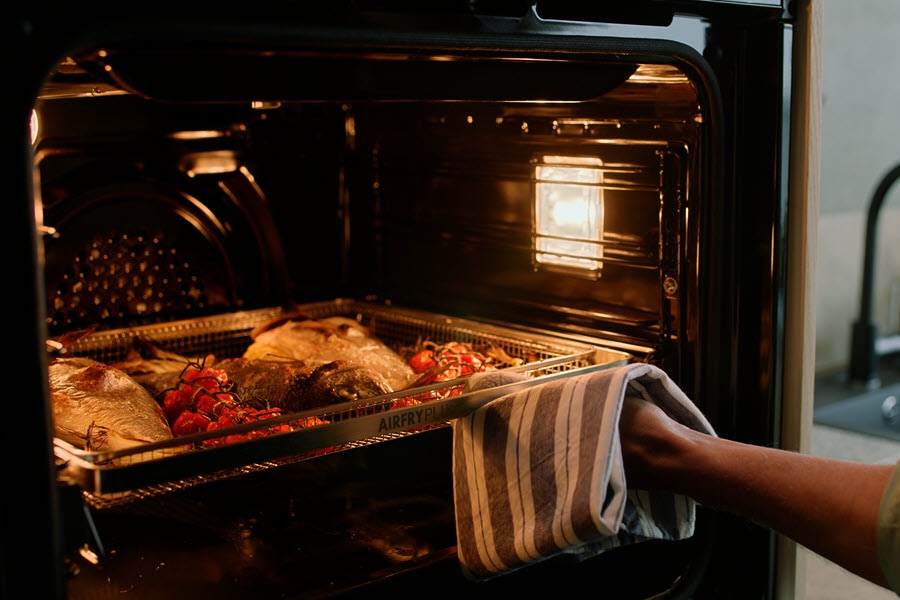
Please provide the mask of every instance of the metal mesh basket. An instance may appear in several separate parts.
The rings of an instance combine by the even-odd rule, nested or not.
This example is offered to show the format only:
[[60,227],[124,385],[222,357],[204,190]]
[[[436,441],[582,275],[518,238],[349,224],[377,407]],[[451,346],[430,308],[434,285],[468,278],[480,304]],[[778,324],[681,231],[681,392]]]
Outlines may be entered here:
[[[466,392],[466,378],[457,378],[362,400],[337,404],[260,421],[117,451],[84,451],[58,439],[54,442],[63,477],[80,485],[92,505],[101,508],[196,485],[411,435],[447,425],[452,419],[464,416],[500,393]],[[461,342],[473,348],[498,347],[511,356],[523,357],[524,363],[506,370],[522,374],[523,385],[629,362],[631,355],[597,345],[541,333],[391,306],[343,299],[299,306],[303,314],[316,319],[332,316],[351,317],[370,329],[373,335],[403,356],[428,340],[436,343]],[[260,324],[284,314],[279,308],[239,312],[135,328],[97,332],[70,346],[69,353],[109,363],[124,359],[137,337],[151,340],[185,357],[213,354],[220,358],[241,356],[251,342],[250,332]]]

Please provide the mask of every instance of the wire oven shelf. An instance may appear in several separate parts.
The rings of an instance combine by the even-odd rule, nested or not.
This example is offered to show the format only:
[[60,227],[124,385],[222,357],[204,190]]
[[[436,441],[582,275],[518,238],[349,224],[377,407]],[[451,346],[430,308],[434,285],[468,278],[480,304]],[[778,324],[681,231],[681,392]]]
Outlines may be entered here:
[[[554,335],[387,305],[346,299],[300,305],[303,314],[318,319],[333,316],[351,317],[370,329],[373,335],[403,356],[426,340],[438,343],[461,342],[473,348],[500,347],[510,356],[524,358],[524,364],[503,370],[523,375],[513,383],[475,392],[466,390],[466,377],[435,383],[358,401],[342,403],[116,451],[86,451],[59,439],[53,440],[61,478],[80,486],[88,503],[99,510],[190,487],[412,435],[445,426],[498,396],[540,382],[631,362],[629,354],[584,341],[575,341]],[[281,308],[267,308],[139,327],[96,332],[69,347],[70,354],[109,363],[124,359],[137,337],[153,341],[185,357],[213,355],[217,358],[240,357],[251,342],[250,333],[255,326],[286,313]],[[240,441],[222,442],[225,436],[240,436]]]

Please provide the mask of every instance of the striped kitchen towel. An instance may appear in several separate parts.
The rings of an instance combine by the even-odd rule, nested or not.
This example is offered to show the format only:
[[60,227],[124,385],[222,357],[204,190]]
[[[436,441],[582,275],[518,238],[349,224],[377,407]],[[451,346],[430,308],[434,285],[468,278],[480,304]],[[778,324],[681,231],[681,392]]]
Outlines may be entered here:
[[[552,557],[569,556],[581,560],[621,545],[649,539],[683,539],[694,534],[695,501],[675,494],[626,489],[617,422],[625,396],[634,394],[660,405],[668,414],[688,426],[715,435],[712,427],[693,403],[662,370],[650,364],[636,363],[542,383],[498,398],[453,423],[453,470],[458,556],[465,576],[475,580],[490,578]],[[520,381],[523,376],[499,372],[472,375],[467,388],[474,390]]]

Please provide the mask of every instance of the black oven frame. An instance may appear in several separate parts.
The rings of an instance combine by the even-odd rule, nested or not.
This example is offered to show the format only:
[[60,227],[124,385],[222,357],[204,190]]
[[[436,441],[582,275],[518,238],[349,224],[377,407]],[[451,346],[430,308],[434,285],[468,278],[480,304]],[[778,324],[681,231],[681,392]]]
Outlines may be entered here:
[[[713,204],[707,221],[706,252],[713,262],[703,283],[705,318],[711,326],[704,329],[689,390],[702,397],[734,399],[704,407],[718,432],[725,437],[767,445],[780,446],[786,280],[788,167],[791,73],[792,15],[781,2],[645,2],[630,11],[596,14],[586,2],[547,3],[542,9],[555,20],[592,20],[610,25],[609,34],[639,45],[648,31],[641,28],[680,13],[704,19],[708,24],[702,46],[695,49],[704,56],[719,92],[720,126],[711,145],[719,148],[709,166],[716,174],[717,195],[732,201]],[[16,19],[13,93],[16,135],[9,137],[14,155],[22,157],[13,177],[14,210],[11,256],[26,248],[25,285],[11,293],[12,314],[26,323],[25,388],[13,411],[16,427],[27,427],[26,442],[12,459],[11,482],[17,492],[3,495],[3,593],[24,591],[39,597],[65,597],[64,530],[51,447],[52,431],[47,408],[46,337],[40,222],[36,221],[29,116],[43,81],[69,49],[126,41],[132,36],[157,36],[166,43],[188,42],[201,32],[255,35],[283,34],[290,21],[282,15],[263,15],[254,22],[224,19],[217,21],[172,16],[139,22],[108,12],[99,20],[86,15],[41,14],[47,7],[31,6]],[[700,532],[719,540],[702,570],[697,597],[773,597],[777,578],[774,534],[741,519],[712,513],[709,531]],[[504,41],[526,2],[485,2],[464,8],[443,6],[460,18],[452,20],[461,37],[491,29],[491,39]],[[389,3],[372,3],[366,14],[374,36],[390,40],[378,27],[395,21],[412,38],[428,39],[437,21],[448,26],[440,10],[426,14],[397,13]],[[322,36],[333,35],[345,15],[341,8],[290,17],[321,25]],[[548,25],[549,43],[558,43],[565,26]],[[663,28],[660,37],[685,43],[674,28]],[[20,574],[36,572],[41,576],[26,579]],[[282,18],[277,30],[266,27]]]

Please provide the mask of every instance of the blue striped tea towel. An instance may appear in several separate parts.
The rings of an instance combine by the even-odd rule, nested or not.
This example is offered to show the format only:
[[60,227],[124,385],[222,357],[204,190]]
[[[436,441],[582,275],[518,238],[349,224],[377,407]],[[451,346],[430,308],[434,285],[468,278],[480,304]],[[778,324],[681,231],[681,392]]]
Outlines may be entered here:
[[[712,427],[693,403],[662,370],[650,364],[636,363],[551,381],[505,395],[453,422],[453,472],[458,556],[465,576],[474,580],[490,578],[552,557],[567,555],[583,559],[622,545],[649,539],[684,539],[694,534],[695,501],[675,494],[626,489],[617,424],[625,395],[635,394],[660,405],[669,415],[688,426],[715,435]],[[522,380],[522,375],[491,372],[472,376],[467,387],[473,391]]]

